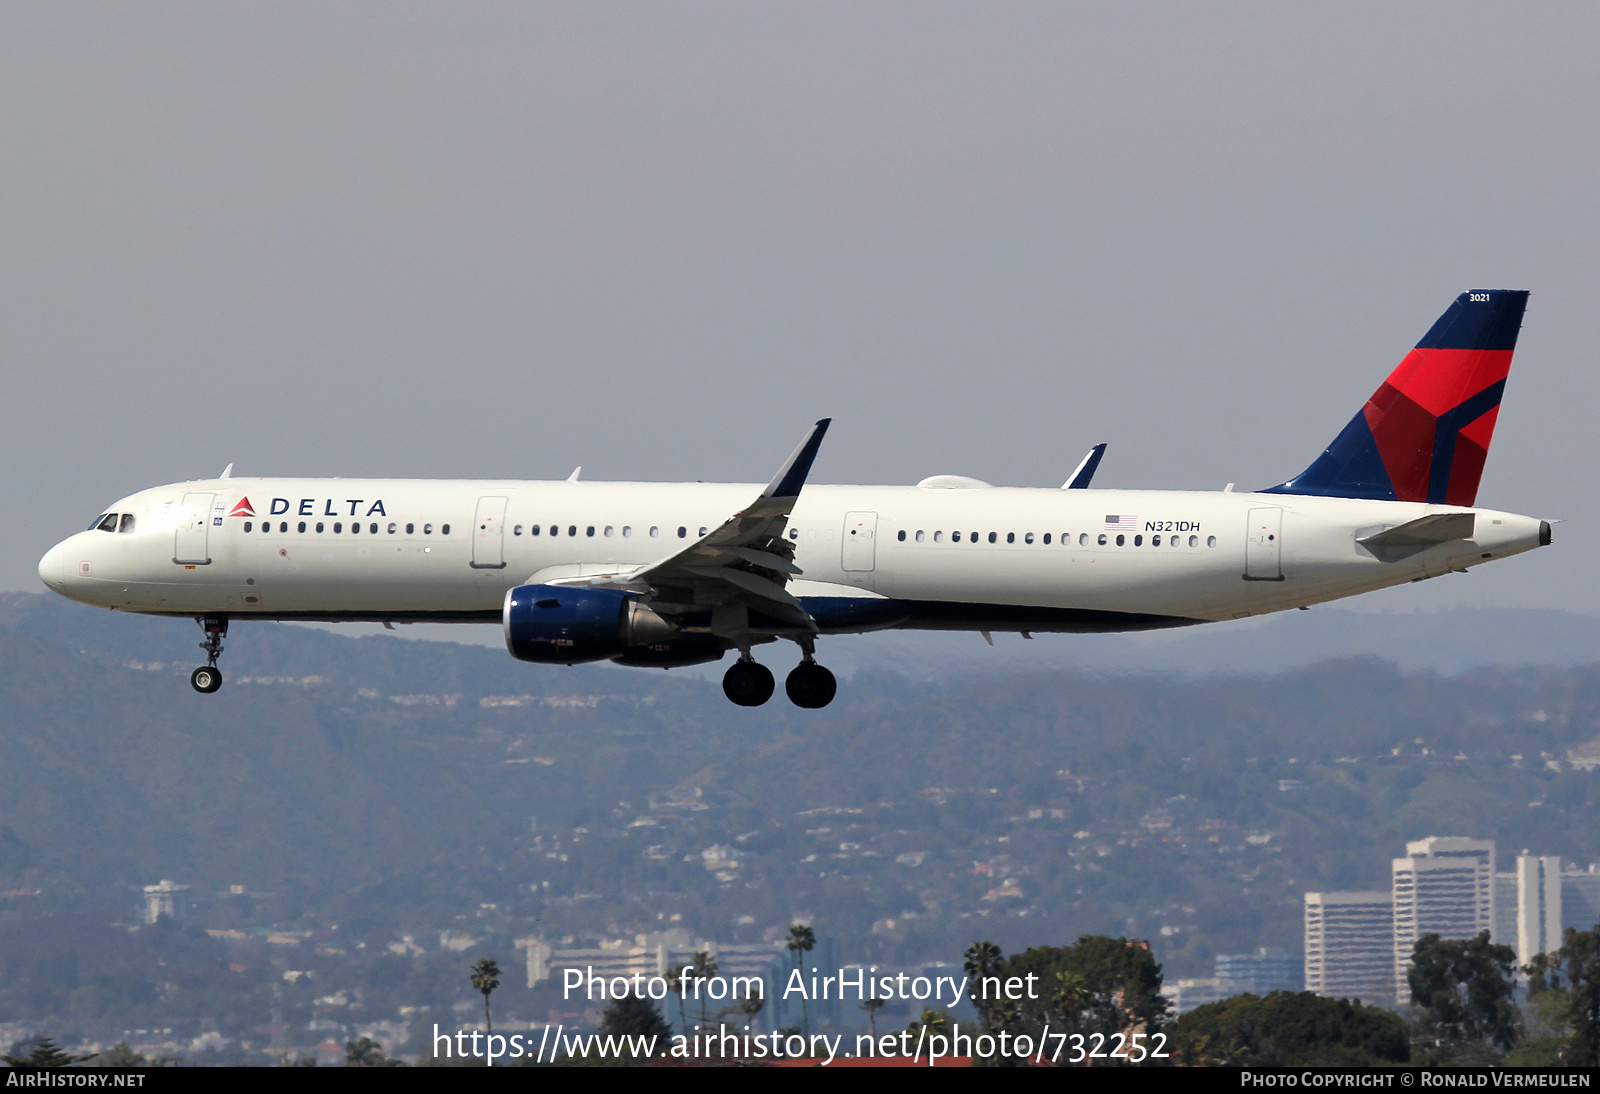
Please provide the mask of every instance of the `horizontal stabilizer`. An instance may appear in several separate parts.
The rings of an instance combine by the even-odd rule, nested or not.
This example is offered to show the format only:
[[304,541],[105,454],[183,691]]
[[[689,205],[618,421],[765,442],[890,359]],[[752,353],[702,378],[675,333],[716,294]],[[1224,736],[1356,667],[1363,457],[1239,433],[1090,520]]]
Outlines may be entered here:
[[1425,547],[1456,540],[1471,539],[1475,530],[1475,513],[1460,512],[1429,515],[1360,539],[1358,543],[1369,548],[1396,547]]

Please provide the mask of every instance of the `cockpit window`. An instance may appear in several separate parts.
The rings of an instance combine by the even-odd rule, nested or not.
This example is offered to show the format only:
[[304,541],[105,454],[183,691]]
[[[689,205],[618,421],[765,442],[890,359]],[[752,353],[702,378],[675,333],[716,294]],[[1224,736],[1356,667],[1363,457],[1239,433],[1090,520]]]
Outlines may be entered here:
[[125,513],[121,515],[118,531],[125,534],[134,532],[135,519],[133,514],[129,513]]
[[116,532],[118,521],[118,514],[112,513],[105,516],[100,520],[96,526],[100,530],[111,532]]
[[101,514],[93,518],[87,527],[87,530],[95,530],[105,518],[105,514]]

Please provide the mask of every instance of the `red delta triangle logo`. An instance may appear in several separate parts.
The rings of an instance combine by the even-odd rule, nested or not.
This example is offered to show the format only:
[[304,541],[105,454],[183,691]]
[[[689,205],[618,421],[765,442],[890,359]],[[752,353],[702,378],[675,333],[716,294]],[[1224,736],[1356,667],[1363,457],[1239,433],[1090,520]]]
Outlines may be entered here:
[[247,496],[236,505],[228,515],[231,517],[252,517],[256,515]]

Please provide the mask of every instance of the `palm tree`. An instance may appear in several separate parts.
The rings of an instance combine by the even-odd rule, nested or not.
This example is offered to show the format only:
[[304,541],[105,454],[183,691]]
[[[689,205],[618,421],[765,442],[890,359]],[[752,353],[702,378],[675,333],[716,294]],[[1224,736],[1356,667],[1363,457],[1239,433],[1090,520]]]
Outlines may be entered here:
[[[474,989],[482,994],[485,1001],[486,1035],[492,1035],[492,1023],[489,999],[493,990],[498,987],[500,971],[495,961],[491,959],[481,958],[472,969],[470,980]],[[488,1064],[492,1066],[492,1058]]]
[[[812,926],[801,924],[793,924],[789,930],[786,947],[794,956],[797,971],[801,969],[803,962],[803,954],[812,951],[817,943]],[[806,996],[804,991],[801,996],[804,1035],[809,1037],[809,1028],[808,1011],[806,1007]]]
[[707,1006],[708,996],[704,988],[705,983],[717,975],[719,968],[716,958],[706,950],[692,953],[688,981],[696,983],[701,988],[697,992],[699,1021],[702,1027],[708,1025],[709,1019]]
[[875,995],[863,1003],[857,1008],[869,1013],[869,1020],[872,1038],[876,1040],[875,1016],[877,1011],[885,1005],[885,1000]]
[[681,964],[668,966],[665,974],[670,991],[677,995],[680,1021],[679,1029],[682,1033],[687,1031],[687,1023],[685,1011],[684,990],[690,966]]

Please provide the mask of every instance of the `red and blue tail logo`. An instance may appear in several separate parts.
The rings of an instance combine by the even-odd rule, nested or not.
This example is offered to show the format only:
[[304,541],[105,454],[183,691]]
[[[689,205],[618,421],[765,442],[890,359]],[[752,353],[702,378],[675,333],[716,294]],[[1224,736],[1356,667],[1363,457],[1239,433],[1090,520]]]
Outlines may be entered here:
[[1474,504],[1528,296],[1524,290],[1476,290],[1461,294],[1320,457],[1302,475],[1262,492],[1421,502],[1467,506]]

